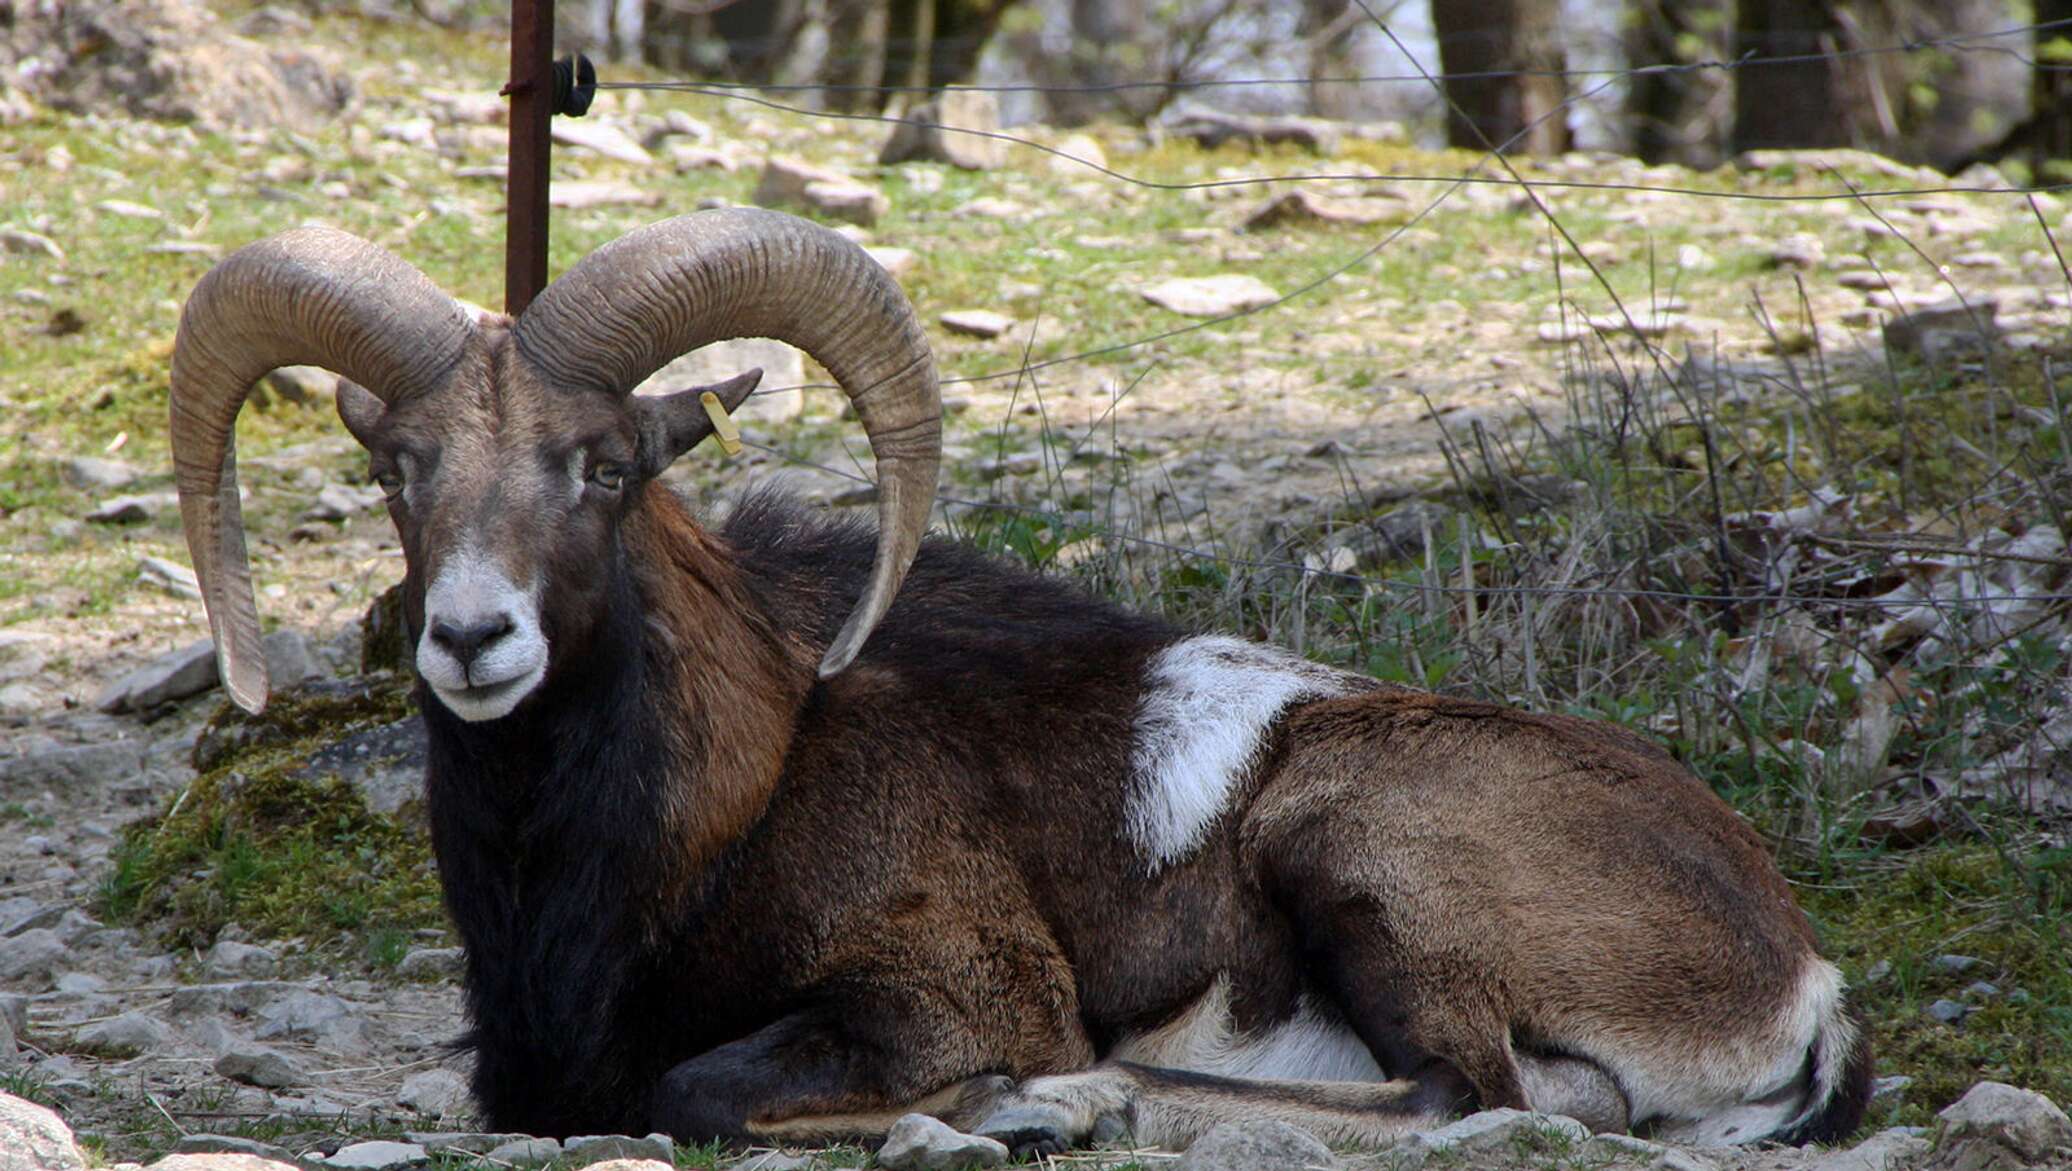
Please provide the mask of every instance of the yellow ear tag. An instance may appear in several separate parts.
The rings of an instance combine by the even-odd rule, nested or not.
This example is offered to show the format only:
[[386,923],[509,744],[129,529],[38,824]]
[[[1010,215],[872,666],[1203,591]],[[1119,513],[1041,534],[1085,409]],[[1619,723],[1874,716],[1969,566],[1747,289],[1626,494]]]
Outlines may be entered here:
[[701,394],[700,400],[713,425],[715,433],[725,454],[729,456],[738,455],[743,449],[738,428],[718,396],[713,391],[706,391]]

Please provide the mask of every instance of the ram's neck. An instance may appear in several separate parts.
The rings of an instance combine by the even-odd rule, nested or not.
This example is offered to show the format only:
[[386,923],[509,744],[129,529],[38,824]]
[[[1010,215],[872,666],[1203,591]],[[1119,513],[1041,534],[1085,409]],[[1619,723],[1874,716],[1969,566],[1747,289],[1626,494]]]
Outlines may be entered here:
[[661,750],[673,764],[662,811],[682,871],[665,877],[671,891],[688,891],[729,843],[739,839],[764,812],[785,762],[799,710],[814,682],[811,652],[795,635],[777,628],[758,601],[732,555],[717,538],[697,525],[671,491],[651,484],[645,502],[622,526],[624,545],[644,609],[643,660],[648,691],[641,702],[655,714]]

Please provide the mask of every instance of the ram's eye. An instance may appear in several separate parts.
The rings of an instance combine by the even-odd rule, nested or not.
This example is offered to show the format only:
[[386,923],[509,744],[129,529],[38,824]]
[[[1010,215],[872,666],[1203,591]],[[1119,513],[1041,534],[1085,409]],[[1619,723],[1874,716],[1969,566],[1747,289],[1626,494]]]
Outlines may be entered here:
[[595,465],[590,474],[590,480],[606,491],[617,492],[623,487],[626,471],[624,465],[606,462]]
[[404,476],[397,470],[381,470],[374,473],[374,480],[388,498],[394,499],[404,490]]

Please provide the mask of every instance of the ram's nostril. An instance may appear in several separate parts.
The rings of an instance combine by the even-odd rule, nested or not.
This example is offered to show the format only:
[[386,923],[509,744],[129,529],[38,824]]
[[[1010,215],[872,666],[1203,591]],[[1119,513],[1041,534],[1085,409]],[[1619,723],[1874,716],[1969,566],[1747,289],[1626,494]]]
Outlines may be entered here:
[[440,620],[433,622],[430,633],[431,640],[451,655],[464,669],[471,666],[485,648],[513,630],[514,625],[508,614],[498,614],[483,621],[463,625]]

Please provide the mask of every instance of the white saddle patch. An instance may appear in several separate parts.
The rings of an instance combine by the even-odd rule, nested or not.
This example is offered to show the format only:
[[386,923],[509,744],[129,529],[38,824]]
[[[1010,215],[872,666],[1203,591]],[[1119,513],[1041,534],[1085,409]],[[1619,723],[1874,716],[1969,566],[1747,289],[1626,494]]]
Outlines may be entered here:
[[1353,693],[1373,685],[1362,677],[1313,663],[1280,648],[1228,637],[1208,636],[1185,639],[1166,648],[1150,661],[1135,720],[1131,789],[1126,808],[1126,830],[1154,873],[1194,852],[1228,803],[1230,792],[1255,761],[1268,730],[1291,704]]

